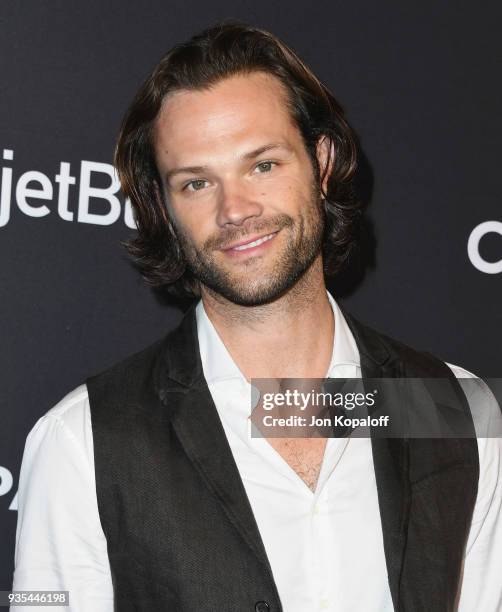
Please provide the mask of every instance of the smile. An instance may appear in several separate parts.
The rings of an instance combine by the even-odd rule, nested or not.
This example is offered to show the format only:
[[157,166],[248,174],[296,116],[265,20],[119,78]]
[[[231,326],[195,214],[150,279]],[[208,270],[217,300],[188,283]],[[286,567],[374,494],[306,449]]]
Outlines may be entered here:
[[255,247],[271,239],[275,236],[275,233],[272,233],[268,235],[246,244],[234,247],[229,250],[235,250],[240,251]]

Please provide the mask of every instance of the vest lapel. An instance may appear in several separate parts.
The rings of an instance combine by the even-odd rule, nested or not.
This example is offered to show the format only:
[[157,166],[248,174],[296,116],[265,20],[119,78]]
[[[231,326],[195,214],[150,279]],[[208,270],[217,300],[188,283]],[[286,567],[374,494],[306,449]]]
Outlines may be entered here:
[[164,349],[156,367],[155,377],[158,396],[166,406],[176,407],[172,412],[171,423],[185,451],[207,486],[220,502],[225,513],[258,558],[266,567],[271,574],[269,563],[254,516],[222,425],[204,376],[199,350],[195,310],[193,305],[185,315],[179,326],[168,335],[164,344]]
[[[403,565],[411,497],[408,473],[409,457],[408,440],[399,438],[380,438],[372,435],[371,443],[382,529],[389,585],[395,610],[399,610],[399,596],[400,578]],[[401,364],[397,361],[392,361],[389,351],[374,333],[343,309],[341,309],[353,334],[360,353],[362,376],[366,378],[389,378],[403,375]]]

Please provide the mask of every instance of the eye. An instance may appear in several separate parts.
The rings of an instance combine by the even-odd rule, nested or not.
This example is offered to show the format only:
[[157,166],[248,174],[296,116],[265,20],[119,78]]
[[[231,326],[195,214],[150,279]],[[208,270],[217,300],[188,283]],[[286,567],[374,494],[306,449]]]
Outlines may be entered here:
[[268,161],[263,161],[258,164],[257,164],[256,168],[260,168],[263,170],[259,172],[262,173],[270,172],[273,166],[278,164],[276,163],[278,162]]
[[[195,191],[201,191],[204,185],[207,181],[206,181],[202,179],[198,179],[191,181],[184,186],[182,190]],[[193,189],[189,189],[189,188],[192,184],[193,185]]]

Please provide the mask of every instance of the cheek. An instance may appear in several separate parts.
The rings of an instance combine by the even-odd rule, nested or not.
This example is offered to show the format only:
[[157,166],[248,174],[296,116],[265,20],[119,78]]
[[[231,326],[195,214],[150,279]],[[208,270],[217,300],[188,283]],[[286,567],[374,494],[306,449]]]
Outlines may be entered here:
[[312,191],[309,187],[308,181],[304,181],[297,178],[289,181],[284,187],[282,191],[282,199],[285,205],[293,212],[295,209],[299,214],[305,207],[307,202],[311,201],[312,195]]
[[204,207],[184,203],[183,207],[178,207],[174,204],[172,208],[172,213],[176,226],[191,240],[197,244],[203,243],[207,239],[212,229],[214,232],[214,216],[202,208]]
[[258,194],[264,205],[269,206],[274,209],[291,210],[302,205],[309,196],[308,184],[299,178],[294,176],[288,176],[267,185],[261,185]]

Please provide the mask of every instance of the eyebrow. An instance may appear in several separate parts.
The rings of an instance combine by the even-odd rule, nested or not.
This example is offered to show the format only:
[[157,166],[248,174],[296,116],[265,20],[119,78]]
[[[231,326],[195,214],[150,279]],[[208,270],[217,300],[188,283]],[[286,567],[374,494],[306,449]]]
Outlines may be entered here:
[[[239,158],[242,160],[250,160],[255,158],[267,151],[274,149],[281,148],[286,150],[292,153],[292,149],[288,144],[281,142],[276,142],[274,143],[269,143],[244,154]],[[168,181],[178,174],[185,173],[190,173],[195,174],[202,173],[208,170],[209,166],[205,165],[203,166],[188,166],[171,169],[165,173],[166,180]]]

